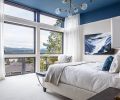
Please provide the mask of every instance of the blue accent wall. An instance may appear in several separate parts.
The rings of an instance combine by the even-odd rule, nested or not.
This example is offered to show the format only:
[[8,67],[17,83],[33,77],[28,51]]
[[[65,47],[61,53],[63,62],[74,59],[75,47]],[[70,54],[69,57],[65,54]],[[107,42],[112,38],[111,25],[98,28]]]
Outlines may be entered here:
[[97,21],[110,18],[117,16],[120,16],[120,3],[116,3],[118,4],[114,4],[110,6],[109,6],[96,10],[85,13],[82,13],[80,17],[80,23],[81,25],[84,24]]

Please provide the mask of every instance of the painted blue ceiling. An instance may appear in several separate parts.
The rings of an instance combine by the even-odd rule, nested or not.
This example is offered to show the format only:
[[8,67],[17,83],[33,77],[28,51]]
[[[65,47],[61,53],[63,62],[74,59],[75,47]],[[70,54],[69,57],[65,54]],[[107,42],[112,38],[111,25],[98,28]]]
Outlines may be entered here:
[[[59,7],[60,8],[66,8],[67,6],[63,4],[62,3],[61,1],[63,0],[8,0],[11,1],[18,3],[23,4],[30,7],[41,10],[41,11],[53,14],[53,15],[57,15],[55,13],[55,9]],[[109,6],[116,3],[120,3],[120,0],[95,0],[95,1],[94,3],[90,3],[90,0],[73,0],[74,3],[79,4],[80,4],[80,3],[85,1],[88,5],[88,9],[84,11],[80,10],[79,9],[79,13],[84,13],[94,10],[99,9],[104,7]],[[68,15],[64,14],[61,14],[58,16],[62,17],[66,17]]]

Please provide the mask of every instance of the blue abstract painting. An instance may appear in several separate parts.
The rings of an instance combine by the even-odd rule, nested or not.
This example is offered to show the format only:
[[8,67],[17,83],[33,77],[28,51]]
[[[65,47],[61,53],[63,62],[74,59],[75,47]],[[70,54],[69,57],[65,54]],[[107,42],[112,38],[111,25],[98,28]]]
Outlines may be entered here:
[[85,35],[85,54],[88,55],[98,55],[109,54],[113,54],[114,52],[114,51],[111,47],[111,35],[110,34],[102,33],[99,33],[95,34]]

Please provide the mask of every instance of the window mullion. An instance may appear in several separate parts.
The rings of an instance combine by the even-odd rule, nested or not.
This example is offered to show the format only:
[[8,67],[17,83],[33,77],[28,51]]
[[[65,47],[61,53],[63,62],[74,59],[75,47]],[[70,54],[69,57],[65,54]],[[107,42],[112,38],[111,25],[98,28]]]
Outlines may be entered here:
[[36,45],[35,50],[36,52],[35,51],[36,57],[36,64],[35,62],[36,68],[36,72],[40,72],[40,27],[38,25],[36,28],[36,38],[35,42],[36,41],[35,45]]

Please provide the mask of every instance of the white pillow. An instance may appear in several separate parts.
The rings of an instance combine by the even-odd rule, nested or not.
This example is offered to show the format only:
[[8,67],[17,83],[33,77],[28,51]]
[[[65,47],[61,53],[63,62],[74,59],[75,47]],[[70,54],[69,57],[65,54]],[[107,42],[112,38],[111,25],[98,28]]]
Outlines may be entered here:
[[71,56],[63,55],[59,55],[58,58],[58,62],[61,63],[66,63],[71,62]]
[[120,70],[120,53],[117,53],[114,58],[109,71],[111,73],[118,73]]

